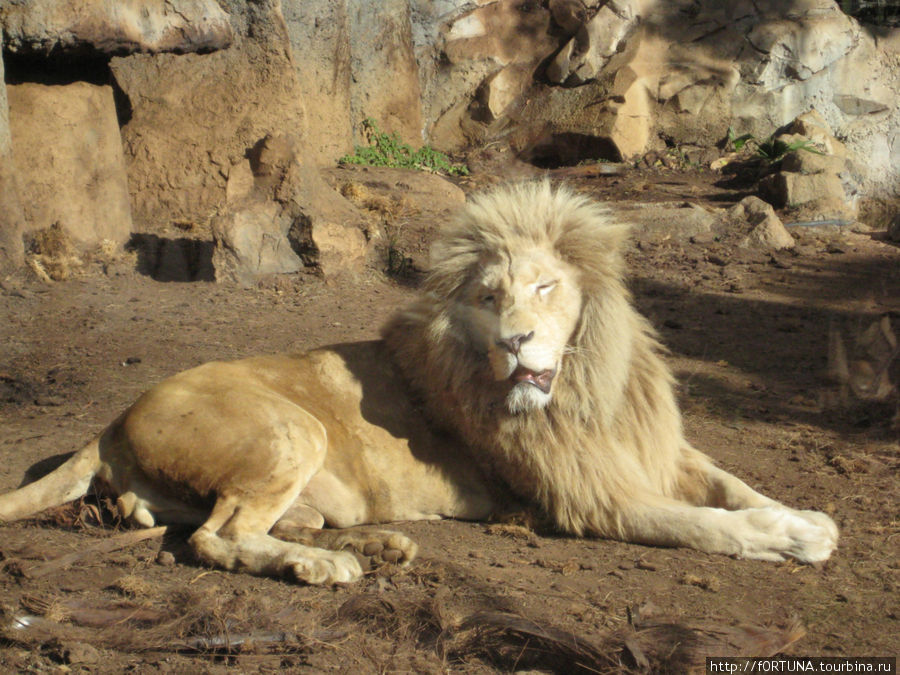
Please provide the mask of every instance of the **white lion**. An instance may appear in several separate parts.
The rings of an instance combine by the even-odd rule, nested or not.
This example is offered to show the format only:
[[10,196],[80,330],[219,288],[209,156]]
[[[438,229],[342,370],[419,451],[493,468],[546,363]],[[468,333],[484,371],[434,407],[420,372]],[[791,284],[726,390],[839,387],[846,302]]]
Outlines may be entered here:
[[85,494],[92,481],[115,494],[121,514],[146,527],[160,521],[198,524],[189,542],[200,559],[217,566],[320,583],[353,581],[363,574],[358,555],[405,564],[415,556],[417,546],[402,534],[371,526],[389,521],[443,518],[484,519],[510,505],[509,492],[541,510],[563,532],[655,545],[678,546],[763,560],[825,561],[837,545],[838,530],[823,513],[793,510],[762,495],[714,465],[685,440],[669,374],[651,326],[633,308],[623,281],[622,245],[627,233],[602,206],[543,181],[498,189],[474,198],[442,233],[433,248],[432,267],[421,299],[387,323],[383,341],[339,345],[299,355],[262,357],[227,363],[210,363],[179,374],[152,388],[103,432],[53,473],[0,499],[0,520],[18,519]]

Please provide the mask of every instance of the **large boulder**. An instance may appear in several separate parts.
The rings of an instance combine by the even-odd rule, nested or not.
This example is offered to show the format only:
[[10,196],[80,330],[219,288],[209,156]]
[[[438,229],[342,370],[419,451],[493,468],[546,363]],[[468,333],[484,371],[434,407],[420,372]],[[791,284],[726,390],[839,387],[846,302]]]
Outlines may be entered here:
[[71,84],[51,86],[29,83],[8,86],[13,158],[16,167],[21,202],[28,231],[44,230],[58,224],[78,249],[85,250],[106,240],[116,245],[124,245],[133,229],[125,167],[112,87],[76,82]]
[[231,45],[233,32],[227,16],[214,0],[29,0],[25,2],[0,3],[0,27],[4,33],[8,50],[21,53],[55,54],[59,52],[89,52],[106,54],[213,51]]
[[228,210],[212,220],[212,231],[215,242],[213,261],[217,281],[232,280],[247,286],[265,275],[294,273],[306,267],[330,277],[361,272],[367,260],[369,245],[364,217],[353,205],[332,189],[319,173],[318,169],[303,162],[297,143],[288,137],[267,136],[252,152],[246,163],[233,166],[229,180]]

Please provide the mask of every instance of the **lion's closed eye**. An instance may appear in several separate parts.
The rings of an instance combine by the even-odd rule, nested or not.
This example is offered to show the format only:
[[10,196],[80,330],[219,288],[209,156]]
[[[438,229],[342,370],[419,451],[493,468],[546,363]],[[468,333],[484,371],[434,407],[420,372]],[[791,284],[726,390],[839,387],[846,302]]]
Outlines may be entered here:
[[552,281],[542,282],[536,286],[535,291],[538,296],[542,298],[548,296],[556,287],[558,283],[557,279]]

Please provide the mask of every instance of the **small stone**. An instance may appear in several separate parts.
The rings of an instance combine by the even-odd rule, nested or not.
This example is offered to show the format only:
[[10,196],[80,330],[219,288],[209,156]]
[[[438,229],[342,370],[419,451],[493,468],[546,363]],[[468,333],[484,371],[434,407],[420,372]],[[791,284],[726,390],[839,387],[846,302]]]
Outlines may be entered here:
[[100,659],[100,654],[97,649],[88,644],[80,642],[67,642],[61,644],[61,651],[64,662],[68,664],[92,664],[97,663]]
[[162,566],[173,566],[176,561],[174,556],[171,552],[162,550],[158,553],[156,557],[156,563]]

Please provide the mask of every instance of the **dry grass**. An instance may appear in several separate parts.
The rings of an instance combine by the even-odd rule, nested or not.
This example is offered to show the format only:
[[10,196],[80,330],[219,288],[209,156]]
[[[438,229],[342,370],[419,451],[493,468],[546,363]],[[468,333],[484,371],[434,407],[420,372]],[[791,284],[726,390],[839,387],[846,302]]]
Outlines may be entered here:
[[132,269],[136,267],[137,253],[123,251],[121,247],[112,241],[104,239],[96,247],[84,252],[79,252],[66,231],[58,222],[51,226],[31,233],[26,240],[26,265],[37,278],[46,283],[65,280],[81,276],[95,266],[105,275],[113,265],[126,265]]
[[415,209],[409,201],[402,196],[394,195],[389,196],[380,194],[361,183],[355,182],[348,182],[341,186],[341,194],[357,207],[378,215],[388,224],[394,223],[403,216],[407,217],[413,213]]
[[129,598],[142,598],[151,597],[154,593],[156,587],[141,576],[137,574],[132,573],[121,577],[111,584],[110,588],[122,595]]
[[35,275],[44,282],[63,281],[79,274],[83,267],[83,263],[69,236],[58,222],[50,227],[33,232],[28,239],[26,247],[26,263]]

